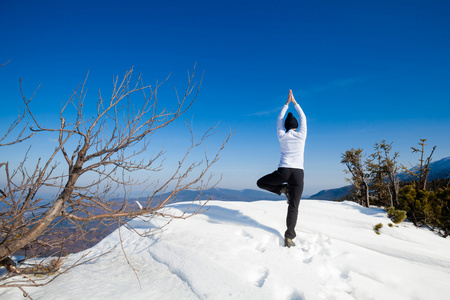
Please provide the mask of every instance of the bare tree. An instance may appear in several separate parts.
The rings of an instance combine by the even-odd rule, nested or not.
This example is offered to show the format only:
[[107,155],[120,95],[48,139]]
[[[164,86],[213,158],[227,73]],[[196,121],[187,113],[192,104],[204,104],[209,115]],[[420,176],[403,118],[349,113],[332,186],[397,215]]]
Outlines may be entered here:
[[[132,77],[133,69],[129,69],[121,79],[115,76],[111,97],[105,100],[99,91],[95,112],[91,115],[85,105],[87,77],[62,106],[57,126],[46,126],[33,111],[32,97],[28,98],[21,91],[25,110],[0,141],[1,148],[46,134],[53,135],[58,142],[47,158],[40,157],[35,164],[27,155],[17,167],[11,167],[7,160],[0,162],[0,171],[6,182],[5,187],[1,187],[0,200],[0,265],[5,266],[9,273],[0,279],[3,286],[16,286],[22,288],[26,283],[11,283],[10,278],[14,275],[38,272],[21,266],[28,258],[37,256],[45,252],[61,256],[64,248],[70,243],[91,238],[112,224],[122,225],[132,218],[139,216],[165,216],[169,222],[174,218],[186,218],[203,210],[204,203],[191,212],[175,215],[164,209],[180,191],[188,189],[202,190],[216,185],[220,179],[213,181],[209,170],[218,160],[220,154],[232,135],[228,134],[211,159],[206,152],[203,161],[192,161],[191,154],[214,132],[215,127],[210,128],[199,139],[195,139],[191,125],[186,127],[191,137],[190,144],[167,179],[159,178],[153,182],[136,179],[132,174],[139,173],[147,178],[164,168],[164,151],[160,148],[149,158],[152,138],[155,133],[175,122],[192,106],[198,94],[201,82],[194,82],[194,72],[188,74],[188,83],[183,95],[176,94],[177,104],[174,110],[161,109],[157,93],[160,84],[144,85],[140,75],[135,81]],[[130,198],[131,188],[137,185],[145,185],[147,195],[137,202]],[[6,141],[23,120],[27,114],[32,124],[28,133],[26,124],[11,141]],[[54,197],[45,200],[41,195],[44,188],[54,190]],[[14,262],[11,257],[18,253],[24,256],[24,262]],[[53,263],[55,267],[47,269],[47,273],[54,272],[61,264]],[[39,285],[30,279],[28,284]],[[65,172],[60,171],[65,165]]]

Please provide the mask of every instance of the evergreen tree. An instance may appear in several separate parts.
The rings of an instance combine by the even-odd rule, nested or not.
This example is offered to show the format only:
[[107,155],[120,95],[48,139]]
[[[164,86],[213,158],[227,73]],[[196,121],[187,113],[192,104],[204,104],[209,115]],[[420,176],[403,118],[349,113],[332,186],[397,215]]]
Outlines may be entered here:
[[399,196],[399,208],[405,210],[407,213],[408,219],[412,221],[415,226],[421,226],[434,223],[436,216],[440,214],[436,205],[436,196],[434,192],[430,191],[423,190],[411,185],[408,185],[403,187],[400,191]]
[[436,146],[434,146],[429,156],[425,159],[425,145],[426,139],[419,139],[422,141],[417,144],[421,146],[420,148],[411,147],[413,153],[420,153],[419,165],[415,166],[412,171],[403,166],[404,171],[412,177],[418,189],[426,190],[427,181],[430,170],[429,166],[431,162],[433,153],[434,153]]
[[420,139],[419,148],[411,147],[412,151],[420,154],[419,163],[410,170],[401,165],[404,170],[415,182],[400,182],[398,175],[399,169],[397,161],[399,155],[398,151],[392,154],[392,143],[387,144],[385,140],[374,144],[374,152],[363,162],[363,149],[351,149],[341,155],[341,163],[345,164],[347,168],[345,172],[351,174],[351,178],[345,179],[352,184],[350,199],[368,208],[370,203],[389,207],[388,216],[396,223],[402,222],[406,216],[417,226],[426,226],[438,231],[445,237],[450,236],[450,179],[437,179],[427,183],[430,170],[430,165],[436,146],[433,147],[431,153],[426,157],[425,153],[426,139]]
[[387,183],[385,179],[385,172],[383,166],[383,159],[381,150],[378,143],[375,143],[374,150],[376,151],[370,155],[366,162],[367,169],[371,184],[370,185],[370,190],[371,200],[372,204],[379,205],[386,205],[386,201],[389,196],[388,188]]
[[378,145],[382,151],[383,159],[383,167],[384,173],[386,177],[388,187],[387,189],[389,194],[390,200],[390,206],[397,205],[398,201],[399,185],[400,179],[399,181],[398,174],[399,168],[397,164],[397,159],[399,156],[399,152],[395,152],[392,157],[389,152],[391,152],[393,143],[387,144],[385,140],[381,140],[383,141]]
[[417,221],[418,217],[415,216],[418,214],[419,208],[419,204],[416,198],[417,193],[415,187],[410,185],[406,185],[400,190],[399,199],[399,208],[404,210],[407,211],[407,215],[410,220],[414,223],[414,225],[418,226]]
[[365,169],[365,165],[362,159],[363,157],[362,153],[363,149],[352,149],[347,151],[341,155],[341,163],[345,164],[347,167],[346,173],[350,173],[352,177],[348,180],[352,184],[354,193],[355,201],[368,208],[370,204],[369,187],[370,178]]
[[450,235],[450,188],[445,188],[447,189],[439,189],[439,190],[436,194],[437,200],[439,203],[441,209],[440,210],[440,215],[438,221],[438,227],[442,229],[444,231],[443,236],[445,238]]

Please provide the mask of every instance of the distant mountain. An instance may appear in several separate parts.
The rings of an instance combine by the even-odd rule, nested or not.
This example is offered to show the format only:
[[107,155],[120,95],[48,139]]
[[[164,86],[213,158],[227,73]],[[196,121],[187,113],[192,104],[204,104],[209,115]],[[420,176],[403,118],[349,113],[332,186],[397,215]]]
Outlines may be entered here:
[[[201,200],[206,200],[212,198],[212,200],[239,201],[244,201],[248,202],[260,200],[283,200],[285,199],[284,195],[280,196],[260,190],[246,189],[242,190],[238,190],[218,188],[212,188],[203,191],[200,197]],[[348,195],[351,188],[351,186],[343,186],[345,187],[323,190],[309,197],[303,196],[302,199],[338,200]],[[448,157],[431,163],[430,165],[431,171],[430,170],[429,180],[433,180],[439,178],[450,178],[450,157]],[[200,191],[190,190],[184,190],[177,194],[173,202],[192,201],[198,197]],[[407,175],[403,173],[399,175],[402,181],[407,179]],[[162,198],[167,197],[170,193],[163,194]]]
[[430,171],[429,180],[431,180],[443,178],[450,178],[450,157],[446,157],[438,161],[430,163],[430,167],[431,169]]
[[342,198],[348,195],[351,188],[351,186],[343,186],[345,187],[337,188],[333,189],[323,190],[309,197],[309,199],[331,200],[337,200]]
[[[429,181],[437,179],[450,178],[450,157],[447,157],[440,160],[430,163],[430,173],[428,179]],[[334,200],[340,199],[348,195],[351,188],[351,186],[344,186],[344,187],[333,189],[323,190],[309,197],[309,199]],[[400,180],[410,180],[409,175],[405,173],[401,173],[399,176]],[[413,168],[410,170],[412,171],[415,169]]]
[[[241,190],[237,190],[218,188],[212,188],[203,191],[200,197],[201,200],[206,200],[212,198],[212,200],[240,201],[244,201],[248,202],[260,200],[281,200],[285,199],[284,196],[279,196],[275,194],[263,191],[248,189]],[[177,194],[173,202],[189,201],[193,201],[198,197],[200,192],[193,190],[184,190]],[[162,198],[169,195],[170,193],[162,195]]]
[[[430,172],[428,178],[429,181],[437,179],[450,178],[450,157],[447,157],[431,163],[430,164]],[[409,175],[405,173],[401,173],[399,176],[401,181],[402,180],[410,180],[410,176]],[[414,168],[411,168],[410,171],[414,171]]]

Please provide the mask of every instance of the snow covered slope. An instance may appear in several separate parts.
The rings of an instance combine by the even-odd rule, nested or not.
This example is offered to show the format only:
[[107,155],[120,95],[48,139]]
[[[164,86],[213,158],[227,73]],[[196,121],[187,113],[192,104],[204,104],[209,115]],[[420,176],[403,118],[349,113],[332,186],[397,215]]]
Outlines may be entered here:
[[[142,238],[126,230],[120,230],[129,262],[138,270],[139,282],[119,248],[58,278],[48,286],[26,289],[34,299],[255,299],[431,299],[446,299],[450,293],[450,239],[444,239],[425,229],[418,229],[406,222],[396,227],[388,227],[390,221],[382,209],[367,209],[350,202],[339,203],[313,200],[302,200],[295,248],[282,248],[286,208],[286,201],[229,202],[211,201],[207,212],[185,220],[175,220],[160,234],[147,238]],[[118,244],[118,230],[92,248],[90,255],[95,255]],[[23,299],[19,289],[0,289],[0,299]],[[150,223],[135,219],[132,224],[141,230],[160,224],[162,220],[154,219]],[[178,203],[171,206],[174,211],[183,210],[187,203]],[[374,234],[373,225],[382,223],[381,235]],[[82,253],[69,256],[70,261],[77,259]]]

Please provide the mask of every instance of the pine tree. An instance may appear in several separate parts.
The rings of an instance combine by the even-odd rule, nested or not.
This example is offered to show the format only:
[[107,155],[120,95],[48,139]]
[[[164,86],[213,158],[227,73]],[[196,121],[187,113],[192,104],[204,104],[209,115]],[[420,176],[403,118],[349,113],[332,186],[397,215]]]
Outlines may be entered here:
[[410,175],[414,180],[418,188],[422,190],[426,190],[427,181],[430,170],[429,166],[431,162],[433,153],[434,153],[436,146],[434,146],[429,156],[425,159],[424,154],[425,156],[425,145],[426,139],[420,139],[421,143],[417,143],[421,146],[419,150],[419,148],[411,147],[413,153],[420,153],[419,164],[413,168],[413,171],[409,170],[403,166],[404,171]]
[[365,165],[362,159],[363,157],[362,153],[364,149],[352,149],[347,151],[341,155],[342,158],[341,163],[345,164],[347,167],[346,173],[350,173],[352,176],[348,181],[352,184],[354,192],[355,200],[359,203],[368,208],[370,204],[370,200],[369,187],[370,179],[368,173],[366,172]]
[[374,148],[375,152],[369,156],[369,157],[366,161],[367,170],[369,174],[371,184],[370,185],[370,194],[372,199],[372,203],[378,205],[389,205],[388,203],[389,193],[384,164],[383,158],[383,154],[380,147],[380,143],[375,143]]
[[398,175],[399,168],[397,164],[397,159],[399,156],[399,152],[395,152],[392,157],[389,152],[391,152],[393,143],[387,144],[385,140],[381,140],[383,141],[378,145],[382,151],[383,159],[383,168],[386,178],[388,186],[388,191],[390,198],[390,206],[397,205],[398,201],[398,197],[400,182]]
[[403,187],[400,191],[399,196],[399,208],[407,212],[408,219],[412,221],[415,226],[431,225],[440,213],[436,204],[436,196],[433,191],[429,191],[423,190],[411,185],[408,185]]
[[436,193],[437,201],[438,201],[440,206],[441,206],[440,215],[438,221],[438,226],[444,231],[443,233],[443,237],[445,238],[450,235],[450,188],[447,187],[446,189],[441,189]]

